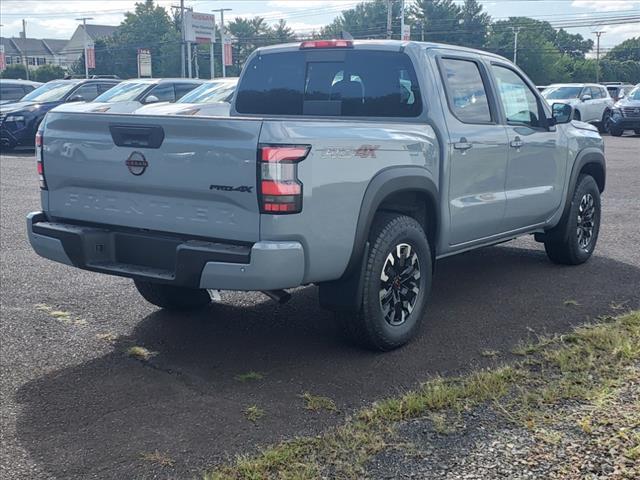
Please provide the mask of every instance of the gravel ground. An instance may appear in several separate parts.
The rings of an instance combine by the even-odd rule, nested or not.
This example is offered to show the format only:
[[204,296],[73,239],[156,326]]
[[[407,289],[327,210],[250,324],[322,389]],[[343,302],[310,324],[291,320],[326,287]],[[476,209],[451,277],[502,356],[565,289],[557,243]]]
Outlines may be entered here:
[[[640,463],[624,456],[625,451],[633,446],[632,439],[640,437],[640,377],[616,392],[616,398],[608,402],[606,411],[599,411],[597,424],[585,432],[580,426],[580,421],[594,412],[595,405],[572,402],[564,402],[549,407],[544,414],[554,419],[554,426],[541,435],[511,422],[499,410],[488,404],[459,415],[451,414],[446,418],[447,432],[440,431],[429,418],[417,419],[403,424],[399,427],[396,442],[403,447],[388,451],[375,457],[369,465],[368,477],[375,479],[428,479],[467,480],[505,479],[573,480],[634,479],[640,478]],[[636,371],[640,376],[640,365]]]

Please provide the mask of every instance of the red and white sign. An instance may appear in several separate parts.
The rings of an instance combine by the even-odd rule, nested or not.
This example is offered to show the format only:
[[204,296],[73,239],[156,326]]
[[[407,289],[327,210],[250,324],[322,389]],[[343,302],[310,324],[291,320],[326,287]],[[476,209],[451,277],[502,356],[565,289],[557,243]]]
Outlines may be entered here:
[[5,70],[6,66],[6,61],[4,45],[0,45],[0,71],[1,71]]
[[215,43],[215,16],[212,14],[201,13],[188,10],[185,13],[185,39],[187,42],[206,43]]
[[224,61],[225,66],[232,66],[233,64],[233,53],[231,39],[228,35],[223,38],[225,39],[223,47],[223,51]]
[[87,46],[86,52],[87,56],[86,60],[87,62],[87,67],[90,69],[95,69],[96,67],[95,51],[94,44],[92,43]]
[[405,24],[403,27],[402,36],[402,40],[405,41],[410,41],[411,30],[411,26]]

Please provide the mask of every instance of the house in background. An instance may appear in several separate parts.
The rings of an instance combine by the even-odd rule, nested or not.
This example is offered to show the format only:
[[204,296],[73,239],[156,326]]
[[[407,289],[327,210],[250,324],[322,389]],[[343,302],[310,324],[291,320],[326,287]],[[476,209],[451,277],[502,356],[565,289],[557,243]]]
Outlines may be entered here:
[[102,25],[86,24],[86,38],[85,35],[85,25],[79,25],[70,39],[62,49],[60,53],[63,58],[64,64],[60,65],[66,68],[70,68],[73,64],[79,60],[84,50],[85,42],[92,43],[99,39],[104,39],[113,35],[117,28],[116,26]]
[[[83,25],[79,25],[70,40],[60,39],[39,39],[24,37],[21,33],[21,37],[0,37],[0,44],[4,46],[4,51],[6,67],[17,64],[26,64],[30,70],[34,70],[43,65],[50,64],[59,66],[68,70],[73,64],[79,60],[84,50],[85,42],[85,33]],[[116,31],[117,26],[99,25],[86,25],[86,32],[89,43],[111,36]]]

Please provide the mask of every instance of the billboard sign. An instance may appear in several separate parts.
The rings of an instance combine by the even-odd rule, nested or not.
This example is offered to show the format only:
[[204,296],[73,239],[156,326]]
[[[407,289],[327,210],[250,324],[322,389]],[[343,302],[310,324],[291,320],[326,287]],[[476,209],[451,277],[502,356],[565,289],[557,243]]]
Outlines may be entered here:
[[223,49],[224,61],[224,66],[233,66],[233,51],[232,46],[231,37],[225,34],[224,41]]
[[402,40],[405,41],[410,41],[411,30],[411,26],[406,24],[403,27],[402,36]]
[[189,10],[185,12],[185,39],[187,42],[206,43],[215,43],[215,15],[195,12]]
[[138,78],[147,77],[152,77],[152,70],[151,53],[149,49],[143,48],[139,48],[137,57],[138,61]]

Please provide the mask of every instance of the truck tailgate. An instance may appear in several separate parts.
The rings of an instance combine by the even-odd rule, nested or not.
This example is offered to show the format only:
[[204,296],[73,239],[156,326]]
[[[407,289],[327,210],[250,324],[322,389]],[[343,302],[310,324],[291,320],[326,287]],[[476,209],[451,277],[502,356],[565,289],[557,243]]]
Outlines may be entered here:
[[44,134],[43,160],[48,192],[47,213],[55,219],[66,219],[234,241],[254,242],[259,239],[259,212],[256,190],[256,168],[258,140],[262,121],[247,119],[115,115],[100,113],[54,112],[48,113]]

